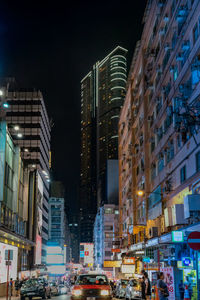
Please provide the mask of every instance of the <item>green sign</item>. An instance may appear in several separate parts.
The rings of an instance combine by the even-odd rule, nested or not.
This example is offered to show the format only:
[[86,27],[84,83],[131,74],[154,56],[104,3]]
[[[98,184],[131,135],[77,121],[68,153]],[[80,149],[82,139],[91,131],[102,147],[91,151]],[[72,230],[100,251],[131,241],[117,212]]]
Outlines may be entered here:
[[176,242],[174,243],[180,242],[184,242],[184,236],[182,231],[172,231],[172,242]]

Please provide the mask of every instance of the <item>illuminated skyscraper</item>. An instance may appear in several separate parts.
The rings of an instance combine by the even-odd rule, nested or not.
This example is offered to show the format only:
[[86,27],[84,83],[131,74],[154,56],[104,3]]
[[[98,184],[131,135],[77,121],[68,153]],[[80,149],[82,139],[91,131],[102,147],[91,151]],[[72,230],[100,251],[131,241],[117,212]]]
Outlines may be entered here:
[[107,166],[108,160],[116,160],[118,157],[118,127],[119,115],[124,99],[126,87],[126,71],[127,73],[126,58],[127,50],[118,46],[101,61],[96,63],[93,68],[81,81],[81,168],[80,191],[81,225],[80,223],[81,232],[80,237],[82,242],[88,242],[92,241],[92,237],[93,225],[97,207],[109,202],[106,196]]
[[31,89],[23,89],[19,87],[13,78],[6,78],[0,80],[1,87],[5,87],[5,95],[8,105],[6,116],[6,123],[7,121],[9,131],[14,141],[21,149],[21,154],[26,166],[33,172],[30,174],[35,174],[38,172],[39,176],[37,176],[35,184],[38,188],[42,189],[42,199],[41,204],[42,214],[41,221],[42,225],[41,228],[42,245],[41,262],[45,264],[46,254],[46,243],[48,239],[48,210],[50,165],[49,167],[50,155],[50,131],[51,131],[49,119],[43,96],[39,90]]

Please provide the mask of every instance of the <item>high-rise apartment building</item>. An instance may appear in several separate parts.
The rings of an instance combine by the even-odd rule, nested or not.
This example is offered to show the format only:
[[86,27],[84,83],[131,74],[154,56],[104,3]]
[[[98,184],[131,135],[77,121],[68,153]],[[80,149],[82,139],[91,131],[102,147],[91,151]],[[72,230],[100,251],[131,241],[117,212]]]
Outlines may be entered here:
[[27,167],[32,171],[37,170],[41,178],[43,187],[42,192],[42,263],[45,263],[46,251],[46,246],[45,245],[48,239],[48,209],[49,187],[49,167],[50,145],[50,124],[44,100],[42,94],[39,90],[31,89],[24,89],[18,88],[14,80],[12,79],[3,79],[1,85],[5,90],[5,97],[8,104],[6,119],[10,133],[16,144],[19,145],[22,151],[22,157]]
[[80,243],[79,243],[80,225],[79,216],[77,215],[71,215],[69,219],[69,223],[70,237],[70,248],[71,256],[70,258],[73,263],[78,263],[79,261],[79,249]]
[[64,245],[66,245],[66,235],[67,229],[66,231],[67,223],[66,216],[64,208],[64,198],[58,198],[50,197],[49,200],[49,240],[52,242],[56,242],[61,246],[59,247],[64,248]]
[[199,143],[200,133],[199,129],[200,69],[200,2],[196,0],[186,1],[155,1],[148,1],[144,17],[144,28],[140,43],[136,51],[129,79],[125,103],[120,115],[119,130],[119,154],[120,168],[119,173],[120,179],[119,186],[120,232],[122,239],[122,252],[136,258],[135,265],[135,273],[139,273],[146,265],[141,261],[144,255],[150,258],[153,266],[159,270],[161,265],[164,272],[171,271],[175,279],[172,288],[174,292],[173,297],[180,297],[178,290],[178,283],[187,279],[193,287],[193,298],[198,299],[196,292],[199,288],[198,276],[193,278],[190,273],[198,268],[199,257],[193,257],[193,266],[189,267],[190,271],[186,271],[180,267],[179,262],[192,255],[191,250],[188,245],[187,238],[191,231],[200,231],[200,209],[200,147]]
[[81,224],[81,235],[80,233],[81,242],[87,242],[92,241],[92,230],[97,206],[107,203],[106,188],[107,176],[106,178],[108,160],[116,160],[118,157],[118,127],[119,115],[124,99],[126,87],[126,73],[127,69],[126,62],[126,58],[127,50],[118,46],[101,61],[99,61],[94,65],[92,70],[82,79],[81,84],[81,167],[80,190]]
[[[94,260],[95,266],[102,268],[104,267],[104,261],[108,261],[112,260],[113,254],[112,250],[113,246],[113,242],[115,238],[116,223],[118,223],[118,216],[119,212],[118,210],[118,206],[117,206],[113,204],[105,204],[104,206],[100,207],[97,214],[95,219],[94,230]],[[107,270],[107,268],[104,269]]]

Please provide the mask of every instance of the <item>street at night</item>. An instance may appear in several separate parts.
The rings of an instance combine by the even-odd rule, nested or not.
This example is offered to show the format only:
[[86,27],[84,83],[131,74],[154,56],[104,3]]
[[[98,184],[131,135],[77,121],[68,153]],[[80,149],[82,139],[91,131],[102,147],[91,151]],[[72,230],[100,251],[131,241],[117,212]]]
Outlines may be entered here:
[[123,1],[119,0],[99,1],[22,1],[2,1],[0,12],[0,239],[0,300],[52,299],[56,300],[110,300],[119,299],[134,300],[200,300],[200,0],[151,0]]

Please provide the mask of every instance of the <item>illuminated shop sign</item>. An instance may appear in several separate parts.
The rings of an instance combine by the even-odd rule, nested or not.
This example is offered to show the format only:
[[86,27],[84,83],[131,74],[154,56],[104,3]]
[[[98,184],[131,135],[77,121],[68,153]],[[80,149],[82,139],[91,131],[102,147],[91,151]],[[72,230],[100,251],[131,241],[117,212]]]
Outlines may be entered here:
[[135,257],[128,257],[123,259],[123,264],[130,265],[134,265],[135,263]]
[[184,236],[182,231],[172,231],[172,242],[184,242]]
[[104,267],[120,267],[121,263],[120,261],[104,261]]
[[177,267],[181,269],[188,268],[194,269],[193,268],[193,260],[189,257],[184,257],[183,256],[182,261],[177,261]]
[[124,263],[121,267],[122,274],[123,273],[130,274],[134,274],[135,272],[135,265],[124,265]]

